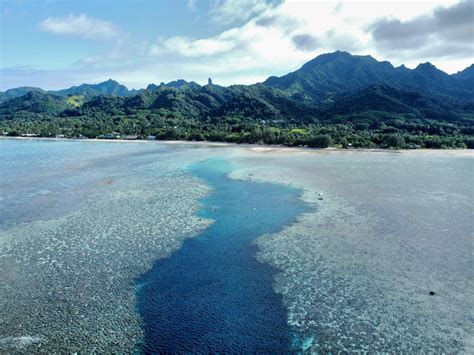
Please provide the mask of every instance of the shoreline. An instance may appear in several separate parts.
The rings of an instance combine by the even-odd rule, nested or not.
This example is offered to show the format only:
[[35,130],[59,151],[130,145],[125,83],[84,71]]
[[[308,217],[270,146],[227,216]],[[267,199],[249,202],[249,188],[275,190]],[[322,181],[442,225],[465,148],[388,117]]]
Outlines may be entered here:
[[68,138],[30,137],[20,137],[0,136],[0,139],[11,140],[29,140],[52,141],[62,141],[85,142],[129,143],[150,144],[181,145],[195,145],[207,147],[234,147],[241,148],[253,153],[279,154],[296,153],[328,154],[335,153],[385,153],[408,154],[415,154],[419,153],[429,155],[461,156],[474,157],[474,149],[429,149],[425,148],[415,149],[393,149],[371,148],[356,148],[346,149],[330,147],[326,148],[292,147],[279,145],[251,144],[243,144],[224,142],[198,141],[172,140],[137,140],[88,138],[84,139]]

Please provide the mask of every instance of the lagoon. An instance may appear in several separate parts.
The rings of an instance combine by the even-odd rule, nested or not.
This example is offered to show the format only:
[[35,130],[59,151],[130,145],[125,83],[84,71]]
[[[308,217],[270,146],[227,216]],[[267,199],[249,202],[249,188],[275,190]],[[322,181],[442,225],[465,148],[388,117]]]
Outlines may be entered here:
[[468,352],[472,351],[473,238],[473,194],[474,158],[469,152],[375,152],[308,150],[207,145],[203,144],[121,143],[1,139],[0,144],[0,274],[0,347],[1,351],[128,352],[139,350],[228,351],[350,351]]

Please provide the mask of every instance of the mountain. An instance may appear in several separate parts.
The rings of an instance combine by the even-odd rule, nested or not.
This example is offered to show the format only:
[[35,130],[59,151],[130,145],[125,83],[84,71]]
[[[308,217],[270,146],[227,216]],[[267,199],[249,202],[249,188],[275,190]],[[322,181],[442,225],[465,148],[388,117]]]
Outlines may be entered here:
[[[313,103],[321,103],[332,95],[357,89],[372,85],[387,85],[395,87],[401,90],[413,90],[452,99],[472,99],[474,92],[474,64],[455,75],[449,75],[438,69],[430,63],[422,63],[414,69],[409,69],[404,66],[396,67],[386,61],[380,62],[370,56],[364,56],[352,55],[347,52],[338,51],[331,53],[323,54],[304,64],[300,69],[280,77],[272,76],[262,83],[263,86],[282,90],[295,100]],[[48,92],[56,95],[63,96],[80,95],[88,97],[103,95],[113,95],[123,97],[133,96],[142,93],[145,89],[135,90],[129,90],[123,85],[113,80],[109,80],[98,84],[84,84],[66,89]],[[187,90],[198,90],[201,86],[193,81],[189,82],[179,79],[168,83],[149,84],[146,90],[156,91],[160,88],[165,87]],[[45,91],[39,88],[21,87],[0,93],[0,102],[21,96],[30,91]],[[210,86],[216,86],[211,82]]]
[[0,116],[13,116],[17,113],[23,113],[27,114],[30,113],[43,114],[48,116],[57,115],[65,110],[74,107],[69,104],[65,98],[40,91],[29,91],[27,94],[7,101],[0,104]]
[[178,80],[167,83],[162,82],[160,85],[153,84],[149,84],[146,89],[148,90],[155,91],[161,88],[165,87],[181,89],[199,89],[201,86],[195,82],[194,81],[188,82],[182,79],[178,79]]
[[102,95],[129,96],[139,93],[135,90],[129,91],[125,86],[120,84],[116,81],[110,79],[107,81],[96,84],[82,84],[78,86],[73,86],[67,89],[46,91],[42,89],[34,87],[21,87],[7,90],[4,92],[0,92],[0,102],[2,102],[22,96],[32,91],[37,92],[48,93],[59,96],[81,96],[92,97]]
[[462,87],[468,90],[473,88],[474,86],[474,64],[471,64],[470,66],[464,69],[464,70],[452,75],[457,81],[461,87]]
[[420,64],[417,68],[411,70],[403,66],[395,68],[391,63],[385,61],[380,62],[370,56],[359,56],[344,52],[338,51],[333,53],[323,54],[308,62],[296,71],[280,77],[269,77],[262,85],[278,88],[286,91],[296,99],[310,101],[322,102],[331,95],[356,89],[371,85],[389,85],[400,89],[420,91],[432,95],[448,96],[455,99],[472,97],[474,90],[474,86],[465,86],[460,88],[456,78],[445,73],[429,63]]
[[[281,77],[270,77],[265,82],[252,85],[236,85],[225,87],[213,84],[211,80],[204,86],[181,79],[157,85],[151,83],[146,89],[130,90],[112,79],[98,84],[84,84],[63,90],[46,92],[37,88],[20,88],[8,90],[0,96],[8,99],[0,103],[0,131],[13,135],[32,132],[44,136],[56,135],[96,137],[114,131],[127,135],[146,137],[151,134],[161,139],[218,140],[232,142],[319,146],[333,141],[343,146],[350,144],[354,147],[383,147],[391,142],[404,142],[411,147],[474,147],[474,65],[454,75],[448,75],[429,63],[420,64],[414,69],[395,67],[388,62],[380,62],[370,56],[356,56],[339,51],[318,56],[295,71]],[[388,139],[388,135],[398,135],[404,139]]]
[[431,94],[443,96],[449,96],[452,98],[464,98],[468,97],[473,93],[473,89],[465,91],[459,88],[458,84],[455,78],[440,70],[430,63],[429,62],[420,64],[413,70],[408,70],[405,74],[400,76],[397,81],[397,86],[401,88],[406,88],[420,91]]
[[371,111],[384,112],[388,112],[398,114],[408,114],[414,117],[420,117],[447,120],[460,116],[457,112],[461,109],[453,105],[448,102],[440,100],[434,97],[430,97],[416,91],[410,91],[402,90],[386,85],[373,85],[337,95],[333,98],[331,103],[324,105],[321,109],[322,117],[332,117],[336,115],[345,115],[366,113]]
[[291,95],[299,99],[307,99],[321,101],[328,95],[353,89],[372,84],[379,83],[385,80],[392,80],[395,74],[395,70],[391,64],[387,62],[380,63],[370,56],[353,56],[346,52],[337,52],[325,54],[319,56],[303,65],[299,70],[280,77],[270,77],[262,85],[278,88],[286,91]]
[[77,86],[69,87],[71,88],[55,91],[50,91],[51,93],[62,96],[75,95],[82,95],[92,97],[92,96],[105,95],[125,96],[129,95],[129,91],[125,86],[120,84],[116,81],[109,79],[110,80],[97,84],[84,84]]
[[29,92],[45,92],[45,91],[39,88],[35,87],[19,87],[17,88],[9,89],[4,92],[0,92],[0,103],[2,102],[22,96],[28,93]]
[[165,110],[190,119],[202,119],[208,117],[239,116],[248,118],[271,119],[301,119],[315,108],[294,101],[284,93],[274,89],[269,89],[262,86],[251,87],[245,86],[236,86],[229,88],[212,85],[201,86],[188,83],[183,83],[177,88],[172,86],[164,85],[148,88],[137,95],[126,97],[99,96],[92,99],[83,104],[78,111],[88,115],[100,112],[112,115],[113,109],[126,113],[131,113],[142,110]]

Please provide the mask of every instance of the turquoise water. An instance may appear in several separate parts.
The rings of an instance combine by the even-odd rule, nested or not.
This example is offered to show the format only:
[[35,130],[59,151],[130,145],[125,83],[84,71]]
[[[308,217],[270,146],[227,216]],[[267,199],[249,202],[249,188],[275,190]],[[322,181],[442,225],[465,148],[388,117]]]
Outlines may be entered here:
[[[173,152],[167,146],[138,144],[118,144],[75,141],[33,140],[27,140],[1,139],[0,144],[0,226],[16,224],[38,220],[48,220],[78,210],[86,197],[96,192],[97,188],[104,189],[97,183],[104,179],[126,179],[130,180],[145,176],[149,172],[144,168],[162,157],[170,156]],[[156,177],[156,170],[152,172]]]
[[137,280],[138,309],[144,322],[145,340],[139,347],[146,352],[234,352],[244,353],[265,352],[286,352],[290,350],[291,336],[287,321],[287,314],[280,295],[276,294],[272,287],[276,270],[257,261],[255,257],[257,249],[253,242],[258,237],[266,233],[273,233],[292,223],[299,214],[310,210],[309,206],[301,202],[299,190],[280,185],[233,180],[226,175],[233,169],[225,159],[213,158],[189,167],[191,172],[215,189],[203,202],[200,216],[212,219],[216,222],[197,237],[184,242],[183,246],[169,258],[156,262],[152,269]]

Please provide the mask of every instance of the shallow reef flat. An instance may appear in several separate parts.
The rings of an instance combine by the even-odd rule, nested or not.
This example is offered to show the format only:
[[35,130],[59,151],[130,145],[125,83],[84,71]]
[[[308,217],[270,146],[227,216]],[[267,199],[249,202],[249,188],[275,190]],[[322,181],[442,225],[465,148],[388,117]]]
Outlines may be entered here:
[[257,240],[259,260],[269,263],[279,269],[274,286],[276,291],[281,294],[288,311],[288,321],[295,335],[294,341],[300,349],[315,352],[363,351],[376,352],[472,352],[473,287],[472,244],[473,191],[470,185],[474,171],[474,158],[467,156],[449,156],[433,154],[398,154],[383,152],[353,152],[249,150],[232,160],[238,167],[231,177],[260,181],[286,183],[304,190],[304,200],[316,206],[315,212],[302,214],[297,222],[278,233],[263,236]]
[[[190,151],[155,151],[152,147],[119,156],[115,153],[106,152],[92,164],[86,164],[87,157],[73,156],[82,169],[72,168],[71,174],[82,174],[87,186],[64,195],[65,199],[74,199],[74,193],[87,194],[79,200],[79,207],[61,214],[56,210],[53,217],[41,213],[41,218],[15,224],[10,221],[0,229],[0,324],[0,351],[55,352],[131,352],[143,334],[141,321],[136,311],[135,279],[148,270],[156,259],[166,257],[179,248],[184,239],[194,236],[212,222],[196,216],[200,199],[211,190],[184,169],[187,164],[200,159],[208,153],[202,150],[197,154]],[[62,176],[69,175],[63,170],[57,173]]]
[[[210,187],[187,168],[193,164],[214,157],[223,157],[232,164],[231,178],[291,185],[303,191],[303,199],[315,209],[299,215],[296,222],[283,228],[280,232],[263,235],[257,239],[258,260],[277,268],[273,288],[282,297],[292,338],[289,348],[313,352],[400,352],[473,353],[472,330],[474,281],[472,230],[474,192],[470,183],[474,174],[474,158],[470,154],[364,152],[196,145],[83,142],[0,140],[1,167],[0,190],[0,352],[102,352],[132,353],[143,340],[145,325],[138,312],[136,294],[144,285],[137,281],[160,259],[174,255],[186,238],[195,237],[211,224],[214,210],[202,217],[197,213],[204,195],[210,197]],[[244,211],[249,217],[255,214],[252,209]]]

